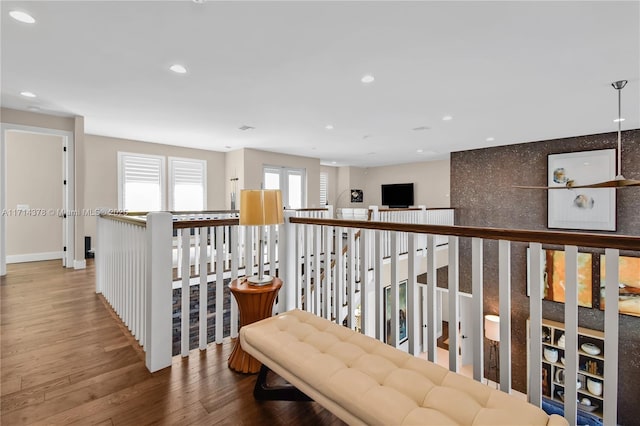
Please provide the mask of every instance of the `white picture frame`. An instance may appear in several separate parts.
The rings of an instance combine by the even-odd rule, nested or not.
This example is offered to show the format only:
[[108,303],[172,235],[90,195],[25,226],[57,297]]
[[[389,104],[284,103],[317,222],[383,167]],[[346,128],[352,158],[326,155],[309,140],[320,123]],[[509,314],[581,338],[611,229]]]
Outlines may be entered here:
[[[616,231],[616,193],[614,188],[592,188],[568,189],[548,189],[548,228],[584,230]],[[598,150],[556,154],[549,154],[548,159],[548,186],[566,187],[567,181],[572,180],[574,186],[586,185],[615,179],[615,149]]]

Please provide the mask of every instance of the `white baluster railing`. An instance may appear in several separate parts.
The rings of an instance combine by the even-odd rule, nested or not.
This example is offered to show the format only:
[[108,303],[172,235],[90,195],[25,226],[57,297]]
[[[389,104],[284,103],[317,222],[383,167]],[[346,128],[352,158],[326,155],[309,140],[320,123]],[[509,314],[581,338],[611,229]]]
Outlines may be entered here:
[[[498,299],[491,302],[500,309],[500,388],[507,393],[512,391],[511,362],[511,301],[512,293],[511,252],[515,242],[530,242],[531,294],[540,294],[542,277],[542,244],[563,245],[566,253],[567,288],[564,308],[566,344],[568,348],[578,346],[577,269],[577,248],[606,249],[606,298],[604,343],[607,356],[604,369],[603,416],[607,424],[614,424],[616,420],[618,323],[617,288],[619,250],[629,250],[640,257],[640,237],[532,231],[384,222],[380,213],[373,210],[372,221],[337,220],[308,216],[307,212],[285,211],[285,224],[267,229],[266,268],[282,277],[284,284],[274,314],[297,307],[331,319],[437,363],[436,339],[442,307],[437,296],[437,270],[441,266],[439,236],[447,237],[449,276],[449,344],[459,350],[463,338],[458,325],[460,264],[467,263],[472,293],[470,316],[470,350],[473,354],[473,378],[484,382],[484,341],[483,318],[485,313],[484,272],[488,267],[498,271]],[[172,291],[188,294],[197,289],[200,294],[196,301],[186,297],[181,304],[181,353],[184,357],[196,346],[203,350],[212,342],[220,343],[230,335],[238,336],[238,307],[224,293],[227,281],[255,271],[256,229],[237,226],[237,219],[191,220],[174,221],[170,213],[150,213],[145,220],[108,216],[98,218],[96,265],[96,291],[103,295],[145,349],[148,368],[152,371],[171,365],[172,325]],[[529,399],[535,405],[541,405],[542,301],[536,297],[530,297]],[[173,230],[186,241],[196,234],[200,237],[181,246],[182,278],[172,286]],[[577,393],[578,354],[565,353],[565,394]],[[215,330],[210,334],[208,321],[212,319],[208,297],[215,287]],[[568,397],[564,412],[572,423],[577,419],[577,405]],[[461,366],[457,350],[449,353],[449,369],[457,372]],[[429,221],[452,221],[452,213],[436,210]],[[197,266],[191,262],[191,251],[198,253]],[[250,260],[245,266],[240,264],[243,251]],[[498,257],[496,265],[488,265],[485,258]],[[426,284],[419,283],[417,277],[425,273]],[[389,258],[384,260],[385,242],[389,249]],[[189,335],[199,333],[196,345]],[[402,253],[401,243],[406,238],[406,252]],[[222,325],[231,319],[229,331]],[[225,304],[231,311],[227,317],[224,313]],[[410,215],[406,220],[412,222],[419,219]],[[405,279],[406,293],[400,292]]]

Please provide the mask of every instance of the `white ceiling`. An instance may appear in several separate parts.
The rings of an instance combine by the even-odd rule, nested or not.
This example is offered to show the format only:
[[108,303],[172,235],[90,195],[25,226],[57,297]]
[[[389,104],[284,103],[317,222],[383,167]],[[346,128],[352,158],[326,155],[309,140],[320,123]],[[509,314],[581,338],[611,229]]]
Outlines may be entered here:
[[[1,2],[2,106],[25,110],[36,105],[44,113],[83,115],[87,133],[222,151],[247,147],[319,158],[323,163],[366,167],[444,158],[452,151],[614,131],[618,97],[610,82],[621,79],[630,80],[622,94],[624,129],[640,128],[640,13],[639,1],[498,2],[383,2],[196,2],[186,1],[98,1]],[[19,23],[7,15],[13,9],[28,11],[37,21],[34,25]],[[185,65],[189,73],[180,76],[167,70],[174,62]],[[365,86],[359,79],[368,72],[376,77],[373,83]],[[25,90],[39,95],[34,101],[20,95]],[[246,131],[237,130],[242,124],[256,127]],[[454,116],[453,121],[442,121],[444,115]],[[426,125],[428,130],[411,130]]]

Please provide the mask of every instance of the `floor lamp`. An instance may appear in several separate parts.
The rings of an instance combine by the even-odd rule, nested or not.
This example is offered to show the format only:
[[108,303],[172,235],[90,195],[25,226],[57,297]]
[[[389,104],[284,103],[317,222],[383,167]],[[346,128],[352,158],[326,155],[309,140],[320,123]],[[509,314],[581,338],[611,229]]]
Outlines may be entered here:
[[496,315],[485,315],[484,320],[485,336],[489,341],[490,345],[489,360],[489,369],[495,368],[496,373],[495,378],[496,386],[499,381],[499,352],[498,348],[500,339],[500,317]]
[[264,271],[264,226],[284,223],[283,214],[282,198],[280,190],[242,190],[240,200],[240,213],[239,224],[247,226],[258,226],[259,231],[258,262],[258,274],[247,279],[250,285],[262,286],[270,284],[274,278],[268,275],[263,275]]

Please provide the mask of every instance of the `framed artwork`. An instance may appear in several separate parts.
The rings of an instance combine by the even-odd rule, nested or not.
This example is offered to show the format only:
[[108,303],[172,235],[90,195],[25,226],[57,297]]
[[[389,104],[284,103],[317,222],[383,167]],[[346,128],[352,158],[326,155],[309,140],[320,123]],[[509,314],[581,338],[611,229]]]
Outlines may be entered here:
[[[558,250],[542,250],[543,280],[541,287],[541,297],[546,300],[565,303],[565,252]],[[578,305],[584,307],[593,307],[593,256],[589,253],[578,253]],[[531,266],[530,257],[530,249],[527,249],[527,296],[529,294],[531,276],[530,271]]]
[[[554,228],[590,230],[616,231],[616,190],[612,188],[584,188],[576,189],[548,190],[548,228]],[[552,154],[548,156],[548,186],[565,187],[569,181],[575,186],[584,185],[615,179],[615,149],[598,150],[558,154]]]
[[[640,258],[635,257],[619,256],[619,313],[636,316],[640,316]],[[600,309],[605,310],[606,260],[606,256],[601,254],[600,269]]]
[[[407,279],[399,283],[398,309],[399,309],[398,339],[399,343],[402,343],[407,340]],[[391,285],[384,288],[384,303],[385,325],[386,330],[385,335],[385,343],[389,343],[392,339],[391,332],[391,308],[390,304],[391,292]]]
[[351,192],[351,202],[354,203],[362,203],[363,201],[363,190],[359,189],[352,189]]

